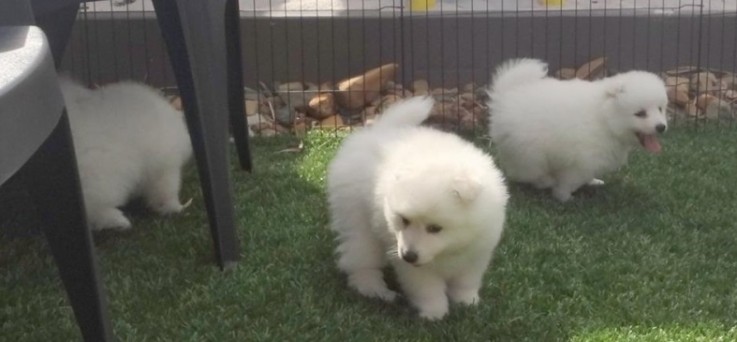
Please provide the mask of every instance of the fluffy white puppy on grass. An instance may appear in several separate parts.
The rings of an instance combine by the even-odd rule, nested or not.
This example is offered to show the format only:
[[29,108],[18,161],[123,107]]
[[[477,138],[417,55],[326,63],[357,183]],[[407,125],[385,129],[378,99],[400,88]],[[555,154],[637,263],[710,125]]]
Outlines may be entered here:
[[418,126],[428,117],[433,106],[432,99],[418,97],[392,105],[374,125],[352,134],[346,139],[329,167],[327,183],[332,228],[338,235],[338,268],[347,274],[349,285],[363,295],[393,301],[398,294],[388,288],[384,280],[382,268],[389,264],[393,267],[403,292],[425,319],[441,319],[449,311],[449,300],[468,305],[478,303],[482,279],[502,234],[508,193],[502,177],[490,156],[456,135]]
[[182,114],[174,109],[156,90],[139,83],[123,82],[112,84],[93,90],[86,88],[66,77],[59,78],[70,122],[88,220],[91,229],[128,229],[132,224],[119,208],[135,197],[142,196],[150,209],[161,214],[177,213],[184,208],[179,199],[182,168],[191,156],[192,150],[187,128]]
[[511,60],[499,67],[488,92],[490,96],[490,135],[499,152],[499,162],[508,180],[529,183],[541,189],[552,188],[553,196],[564,203],[572,198],[572,193],[584,185],[604,185],[598,177],[616,170],[626,163],[629,151],[640,145],[650,152],[658,153],[662,150],[657,136],[666,130],[667,124],[665,112],[667,104],[666,86],[656,74],[640,71],[632,71],[595,81],[588,81],[576,79],[563,81],[547,77],[547,63],[532,59]]

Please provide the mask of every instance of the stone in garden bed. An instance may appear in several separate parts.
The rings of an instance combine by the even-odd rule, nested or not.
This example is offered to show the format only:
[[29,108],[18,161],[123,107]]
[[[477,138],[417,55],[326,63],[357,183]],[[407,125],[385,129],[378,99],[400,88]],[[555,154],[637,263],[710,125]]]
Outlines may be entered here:
[[357,109],[362,107],[379,97],[381,92],[387,82],[394,79],[398,64],[392,63],[368,71],[361,75],[355,76],[340,82],[337,86],[337,99],[339,104],[344,107],[350,109]]

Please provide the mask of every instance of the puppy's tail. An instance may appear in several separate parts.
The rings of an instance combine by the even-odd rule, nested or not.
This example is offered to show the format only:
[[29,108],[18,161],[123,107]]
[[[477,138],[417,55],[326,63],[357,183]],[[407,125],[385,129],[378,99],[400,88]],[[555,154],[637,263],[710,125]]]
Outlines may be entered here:
[[493,82],[488,92],[489,96],[493,99],[494,95],[500,93],[507,91],[516,87],[542,79],[546,77],[548,72],[548,67],[545,62],[535,59],[523,58],[507,61],[498,67],[493,78]]
[[372,127],[379,129],[400,127],[415,126],[419,125],[428,118],[434,105],[434,100],[430,97],[415,97],[410,99],[404,100],[396,103],[387,108],[381,116]]

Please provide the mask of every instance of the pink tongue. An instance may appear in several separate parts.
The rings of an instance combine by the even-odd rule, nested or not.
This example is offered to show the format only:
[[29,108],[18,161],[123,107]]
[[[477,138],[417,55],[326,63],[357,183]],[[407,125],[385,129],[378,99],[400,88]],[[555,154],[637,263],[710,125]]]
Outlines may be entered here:
[[660,153],[662,148],[656,136],[654,135],[641,135],[640,137],[640,141],[643,147],[648,151],[652,153]]

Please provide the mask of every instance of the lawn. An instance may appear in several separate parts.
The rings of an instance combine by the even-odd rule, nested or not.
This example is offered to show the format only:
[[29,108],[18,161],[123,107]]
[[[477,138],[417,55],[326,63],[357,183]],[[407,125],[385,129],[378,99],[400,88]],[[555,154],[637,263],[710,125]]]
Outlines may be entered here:
[[[512,184],[507,227],[481,294],[482,304],[473,308],[454,308],[444,321],[429,323],[418,319],[406,303],[388,304],[363,298],[350,291],[333,264],[333,236],[329,230],[324,191],[325,167],[340,142],[333,134],[310,134],[302,152],[279,152],[295,143],[293,139],[275,138],[254,141],[256,173],[234,172],[234,189],[243,257],[237,267],[224,273],[216,269],[196,175],[190,166],[181,197],[194,197],[193,205],[180,215],[162,219],[143,213],[133,214],[133,231],[94,234],[107,290],[115,334],[123,341],[312,341],[324,340],[411,341],[737,341],[737,129],[681,128],[668,133],[663,139],[664,153],[658,157],[634,152],[629,165],[606,179],[606,187],[578,194],[576,201],[562,206],[545,193]],[[53,263],[40,236],[25,232],[12,220],[0,231],[0,290],[0,332],[4,341],[69,341],[79,336]],[[1,207],[23,208],[14,201]]]

